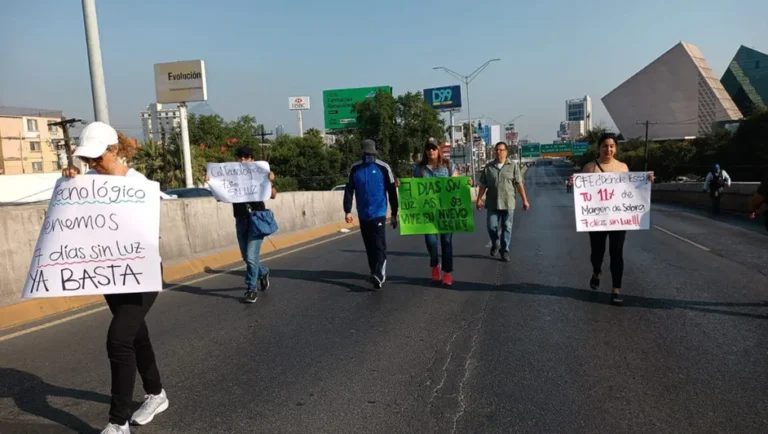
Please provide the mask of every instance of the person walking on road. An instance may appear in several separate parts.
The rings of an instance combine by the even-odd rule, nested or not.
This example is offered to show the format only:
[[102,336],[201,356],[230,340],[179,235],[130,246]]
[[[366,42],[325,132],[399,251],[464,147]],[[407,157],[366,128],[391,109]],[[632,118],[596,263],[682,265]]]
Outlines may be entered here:
[[704,182],[703,191],[708,192],[712,202],[712,212],[713,216],[719,216],[721,212],[721,200],[725,187],[731,187],[731,180],[727,173],[721,169],[719,164],[715,164],[712,169],[707,175]]
[[[158,296],[158,292],[144,292],[142,293],[112,294],[103,296],[113,316],[107,335],[107,351],[110,362],[111,376],[111,401],[109,415],[109,423],[101,434],[130,434],[129,421],[142,426],[152,421],[155,416],[168,408],[169,403],[162,383],[145,318]],[[94,174],[133,177],[147,179],[141,173],[122,164],[117,156],[118,146],[117,132],[110,126],[101,122],[92,122],[81,131],[79,142],[73,154],[93,169],[85,174]],[[136,412],[131,413],[135,380],[137,368],[147,395],[144,402]],[[62,170],[63,177],[76,177],[79,172],[72,168],[66,168]]]
[[[508,158],[508,148],[506,142],[498,142],[495,147],[495,159],[484,166],[482,170],[479,182],[479,189],[476,204],[478,210],[487,209],[487,228],[491,242],[490,256],[495,256],[497,252],[501,252],[501,261],[510,262],[509,252],[513,222],[513,215],[516,203],[515,201],[516,191],[520,194],[524,210],[531,209],[529,204],[524,186],[524,182],[521,170],[517,164]],[[482,199],[487,192],[487,199],[485,204]],[[501,239],[498,235],[501,230]]]
[[568,178],[565,182],[566,186],[566,193],[571,193],[573,190],[573,180],[572,178]]
[[[601,231],[589,232],[591,252],[590,258],[593,272],[590,281],[590,286],[594,291],[599,288],[602,275],[601,269],[605,254],[607,239],[610,258],[610,269],[612,281],[611,304],[620,305],[624,302],[621,297],[621,291],[624,266],[623,253],[626,231]],[[615,135],[607,132],[598,139],[598,158],[592,162],[586,164],[583,168],[582,173],[616,172],[629,172],[628,166],[615,158],[617,151]],[[654,182],[653,172],[649,172],[649,181]]]
[[[252,213],[268,210],[263,200],[257,202],[233,203],[233,215],[235,219],[235,229],[241,256],[246,265],[245,285],[246,289],[243,300],[246,303],[253,303],[257,301],[259,291],[263,292],[270,288],[269,269],[260,261],[260,252],[265,236],[252,233],[251,229],[252,223]],[[242,146],[235,151],[235,159],[241,163],[249,163],[254,161],[254,155],[252,149],[246,146]],[[272,184],[270,199],[275,199],[277,195],[276,187]],[[274,182],[274,173],[270,172],[268,176],[270,182]],[[206,173],[206,182],[210,181],[210,177]]]
[[389,165],[377,158],[378,154],[374,140],[367,139],[362,141],[362,156],[361,160],[351,165],[344,193],[343,205],[346,223],[352,223],[354,219],[351,213],[354,198],[360,224],[360,228],[367,254],[371,277],[371,282],[375,289],[381,289],[386,279],[387,256],[386,251],[386,228],[387,198],[391,207],[391,222],[393,228],[397,228],[398,222],[398,198],[394,175]]
[[[429,234],[425,235],[426,246],[430,257],[430,266],[432,270],[432,283],[441,283],[447,286],[452,286],[453,258],[452,232],[444,234]],[[445,177],[454,177],[459,176],[457,169],[449,160],[445,159],[439,149],[435,140],[430,138],[427,142],[420,162],[414,166],[413,177],[418,178]],[[438,253],[438,238],[440,245],[440,249],[442,253],[442,262]]]

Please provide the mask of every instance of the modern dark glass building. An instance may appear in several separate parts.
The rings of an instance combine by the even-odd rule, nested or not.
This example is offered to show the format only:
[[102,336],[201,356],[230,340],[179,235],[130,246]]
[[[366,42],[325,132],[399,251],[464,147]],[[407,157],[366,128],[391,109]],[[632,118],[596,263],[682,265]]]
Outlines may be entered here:
[[746,117],[751,115],[757,110],[765,110],[768,106],[768,55],[745,46],[741,46],[730,63],[721,80],[723,86],[741,112]]

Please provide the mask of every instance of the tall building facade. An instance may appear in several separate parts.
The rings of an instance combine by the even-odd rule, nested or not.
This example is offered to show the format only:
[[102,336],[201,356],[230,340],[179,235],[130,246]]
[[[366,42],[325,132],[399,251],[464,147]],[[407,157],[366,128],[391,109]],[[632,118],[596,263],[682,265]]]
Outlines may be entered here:
[[180,115],[178,106],[164,106],[158,103],[153,103],[148,105],[146,109],[140,112],[143,133],[145,140],[149,140],[160,143],[164,142],[172,134],[180,127]]
[[574,141],[582,137],[586,134],[585,125],[585,121],[579,121],[565,121],[561,122],[559,130],[557,134],[558,139],[563,142]]
[[627,139],[645,136],[645,127],[642,123],[646,121],[656,122],[649,128],[649,139],[677,139],[708,134],[716,121],[741,119],[741,113],[706,61],[698,47],[681,41],[602,98],[603,103],[622,135]]
[[575,122],[579,121],[583,122],[583,127],[587,131],[592,130],[592,102],[590,96],[585,96],[582,98],[567,100],[565,103],[565,122]]
[[723,86],[744,116],[750,116],[756,112],[768,108],[768,55],[745,46],[741,46],[730,63],[721,80]]
[[63,146],[63,133],[61,128],[48,126],[49,122],[61,121],[62,111],[11,107],[0,107],[0,175],[44,173],[59,172],[66,159],[66,152]]
[[278,137],[285,135],[285,129],[283,125],[276,125],[275,130],[275,136]]

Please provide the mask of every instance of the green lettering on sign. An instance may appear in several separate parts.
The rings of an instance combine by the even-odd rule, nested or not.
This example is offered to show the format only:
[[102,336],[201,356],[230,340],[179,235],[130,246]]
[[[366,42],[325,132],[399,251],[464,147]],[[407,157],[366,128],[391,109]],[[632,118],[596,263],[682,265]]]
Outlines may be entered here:
[[438,178],[409,178],[400,180],[399,195],[400,206],[399,211],[400,233],[404,235],[437,234],[463,232],[474,232],[474,219],[470,186],[468,177],[452,177]]

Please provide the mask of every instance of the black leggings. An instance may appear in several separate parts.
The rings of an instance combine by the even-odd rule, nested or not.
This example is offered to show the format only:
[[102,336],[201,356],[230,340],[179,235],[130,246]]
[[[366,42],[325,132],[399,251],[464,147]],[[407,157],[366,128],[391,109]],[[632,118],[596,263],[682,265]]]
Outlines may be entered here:
[[111,389],[110,423],[122,425],[130,420],[134,386],[137,369],[141,378],[145,391],[149,394],[158,395],[162,390],[162,384],[145,319],[145,317],[158,296],[158,292],[148,292],[144,293],[118,294],[104,295],[113,316],[107,335],[107,352],[109,356],[112,380]]
[[591,261],[594,273],[598,276],[601,272],[606,246],[606,239],[609,239],[610,268],[612,280],[613,288],[621,288],[624,267],[623,252],[623,247],[626,235],[626,231],[603,231],[599,232],[589,232],[591,248]]

